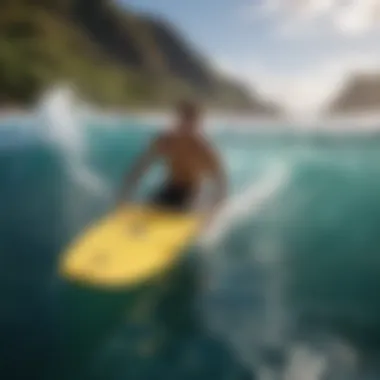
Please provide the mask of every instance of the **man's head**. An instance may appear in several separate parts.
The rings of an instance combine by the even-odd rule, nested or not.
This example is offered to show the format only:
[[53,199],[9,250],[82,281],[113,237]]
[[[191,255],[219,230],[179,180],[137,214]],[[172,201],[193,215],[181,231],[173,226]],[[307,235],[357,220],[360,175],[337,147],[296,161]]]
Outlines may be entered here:
[[201,109],[199,105],[194,102],[188,101],[181,101],[177,107],[177,111],[179,119],[179,128],[184,131],[192,131],[198,128],[198,122],[201,115]]

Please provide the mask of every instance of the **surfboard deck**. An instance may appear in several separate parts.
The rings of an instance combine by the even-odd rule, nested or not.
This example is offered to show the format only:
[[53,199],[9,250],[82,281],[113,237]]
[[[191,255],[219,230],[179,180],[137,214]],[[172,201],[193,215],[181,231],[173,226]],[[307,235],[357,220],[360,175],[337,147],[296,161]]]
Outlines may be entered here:
[[200,217],[194,214],[188,214],[157,209],[146,206],[136,205],[123,208],[111,213],[92,225],[72,243],[62,255],[59,265],[59,272],[64,278],[87,285],[107,288],[132,286],[160,274],[173,265],[180,256],[183,249],[187,247],[198,232],[201,222]]

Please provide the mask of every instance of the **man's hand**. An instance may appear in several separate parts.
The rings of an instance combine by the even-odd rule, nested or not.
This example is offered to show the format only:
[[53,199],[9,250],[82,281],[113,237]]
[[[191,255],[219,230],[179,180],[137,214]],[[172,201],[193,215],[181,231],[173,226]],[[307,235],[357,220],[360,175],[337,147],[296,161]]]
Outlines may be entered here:
[[157,139],[152,142],[150,146],[136,161],[132,166],[131,171],[125,177],[123,183],[122,188],[117,198],[115,207],[118,208],[125,204],[130,203],[131,196],[137,183],[149,167],[157,157],[158,153],[158,146],[161,140]]
[[212,207],[208,209],[207,210],[204,214],[202,218],[202,226],[204,229],[208,229],[213,222],[219,210],[220,205],[218,204],[217,204]]
[[118,199],[117,200],[114,204],[113,207],[114,211],[119,211],[125,207],[126,203],[124,200]]
[[129,195],[124,192],[121,193],[123,194],[119,194],[114,204],[114,208],[116,211],[120,209],[124,209],[128,207],[132,202]]
[[203,216],[202,221],[202,228],[203,230],[207,230],[211,225],[214,218],[214,214],[210,213],[207,213]]

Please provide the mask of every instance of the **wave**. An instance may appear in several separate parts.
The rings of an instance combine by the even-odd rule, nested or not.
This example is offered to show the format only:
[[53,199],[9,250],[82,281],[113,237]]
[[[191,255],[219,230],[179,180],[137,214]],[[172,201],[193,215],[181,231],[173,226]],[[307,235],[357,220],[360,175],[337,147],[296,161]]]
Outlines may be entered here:
[[236,223],[242,223],[247,217],[251,217],[261,209],[266,203],[275,196],[276,192],[283,188],[289,180],[290,174],[289,166],[282,163],[276,163],[260,181],[249,186],[247,190],[234,196],[223,204],[220,210],[215,217],[215,221],[200,238],[200,244],[209,249],[215,248],[225,235],[228,230],[232,225],[236,226]]
[[45,140],[55,146],[62,152],[66,167],[72,179],[86,188],[93,194],[100,196],[110,196],[110,189],[105,180],[100,177],[97,173],[90,168],[86,158],[87,150],[86,138],[84,130],[84,123],[79,108],[75,106],[75,98],[72,89],[67,86],[57,86],[46,92],[41,99],[36,111],[37,117],[41,122],[40,133]]

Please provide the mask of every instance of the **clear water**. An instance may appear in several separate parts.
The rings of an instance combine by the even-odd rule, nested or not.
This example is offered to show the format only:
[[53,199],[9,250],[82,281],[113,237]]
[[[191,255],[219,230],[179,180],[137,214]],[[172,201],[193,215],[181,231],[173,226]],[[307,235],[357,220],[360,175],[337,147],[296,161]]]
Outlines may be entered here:
[[[196,379],[376,379],[380,377],[377,366],[380,343],[380,167],[380,137],[375,135],[298,134],[286,132],[286,125],[276,133],[255,132],[241,134],[232,130],[213,132],[211,137],[221,153],[229,173],[231,198],[210,242],[195,247],[190,259],[161,280],[135,290],[108,294],[65,284],[56,273],[57,258],[61,250],[86,224],[99,218],[111,206],[122,175],[155,132],[154,123],[116,118],[94,122],[50,99],[34,116],[4,120],[0,128],[0,288],[1,295],[0,330],[0,378],[5,379]],[[140,193],[141,197],[161,179],[159,166],[146,178]]]

